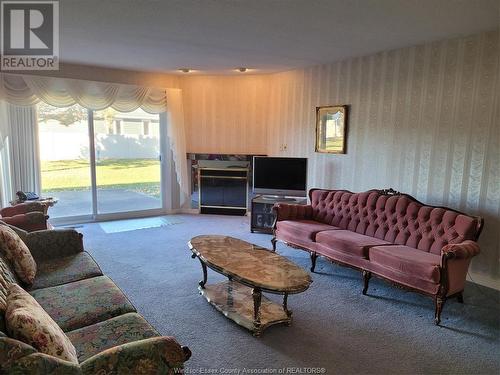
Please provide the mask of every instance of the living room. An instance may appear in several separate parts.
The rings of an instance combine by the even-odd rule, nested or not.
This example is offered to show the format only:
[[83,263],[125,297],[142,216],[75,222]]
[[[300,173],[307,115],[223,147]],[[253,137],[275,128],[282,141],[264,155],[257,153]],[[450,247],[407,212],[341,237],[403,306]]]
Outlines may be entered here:
[[0,373],[195,373],[216,373],[497,374],[500,370],[500,29],[498,0],[381,1],[304,0],[214,1],[86,1],[2,1],[2,44],[0,92]]

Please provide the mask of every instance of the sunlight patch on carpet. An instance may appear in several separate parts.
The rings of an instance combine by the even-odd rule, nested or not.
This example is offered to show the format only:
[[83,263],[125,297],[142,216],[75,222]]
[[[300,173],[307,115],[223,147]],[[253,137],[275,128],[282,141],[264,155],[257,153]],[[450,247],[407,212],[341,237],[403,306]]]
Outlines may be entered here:
[[113,221],[98,223],[103,231],[108,234],[138,230],[142,229],[155,228],[167,226],[181,223],[183,222],[179,218],[175,218],[175,214],[171,216],[162,217],[144,218]]

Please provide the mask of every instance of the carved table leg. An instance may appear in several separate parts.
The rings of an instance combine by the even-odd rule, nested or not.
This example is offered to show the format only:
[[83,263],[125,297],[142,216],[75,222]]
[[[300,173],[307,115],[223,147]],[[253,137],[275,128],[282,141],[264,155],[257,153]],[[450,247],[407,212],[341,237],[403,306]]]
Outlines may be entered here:
[[313,252],[310,253],[311,263],[311,269],[310,267],[311,272],[314,272],[315,270],[316,263],[317,257],[317,253]]
[[362,273],[363,277],[364,285],[362,293],[364,295],[368,294],[367,293],[367,292],[369,285],[369,281],[371,277],[371,272],[370,272],[363,270]]
[[[203,275],[203,281],[202,279],[199,283],[199,286],[203,289],[207,281],[207,267],[205,263],[200,259],[198,258],[202,267]],[[196,254],[193,253],[191,256],[193,259],[196,258]]]
[[234,303],[233,296],[233,284],[230,282],[228,282],[227,285],[227,300],[226,302],[228,306],[233,306],[233,301]]
[[286,313],[288,317],[291,317],[292,313],[292,311],[288,309],[287,303],[288,297],[288,293],[285,293],[283,299],[283,309],[285,313]]
[[258,337],[261,333],[261,329],[260,328],[261,324],[260,319],[260,309],[262,294],[260,288],[253,288],[252,291],[252,295],[254,303],[254,336]]

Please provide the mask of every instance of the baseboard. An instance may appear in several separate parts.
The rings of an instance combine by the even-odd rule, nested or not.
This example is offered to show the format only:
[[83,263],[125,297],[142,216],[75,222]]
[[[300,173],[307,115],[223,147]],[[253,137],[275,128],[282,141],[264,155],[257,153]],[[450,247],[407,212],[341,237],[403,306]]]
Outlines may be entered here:
[[476,273],[472,272],[468,272],[470,273],[467,276],[467,280],[472,282],[476,284],[482,285],[496,290],[500,290],[500,281],[499,279],[495,279],[491,277]]
[[181,214],[197,214],[199,213],[199,209],[195,208],[179,208],[181,209],[177,209],[171,210],[174,212],[172,213]]

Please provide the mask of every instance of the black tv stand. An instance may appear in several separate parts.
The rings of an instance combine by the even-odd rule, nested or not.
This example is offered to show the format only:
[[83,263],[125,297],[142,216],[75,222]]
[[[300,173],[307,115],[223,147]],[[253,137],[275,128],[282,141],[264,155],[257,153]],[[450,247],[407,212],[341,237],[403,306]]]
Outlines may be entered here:
[[251,202],[251,232],[272,233],[272,227],[275,217],[272,208],[275,203],[301,204],[302,205],[307,204],[307,198],[301,198],[285,197],[262,195],[254,197]]

